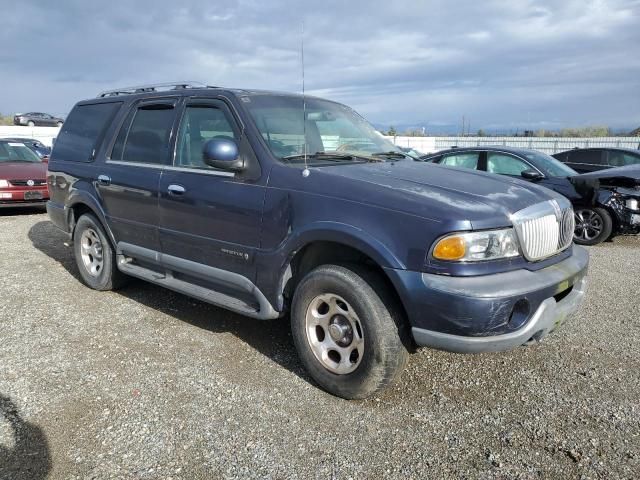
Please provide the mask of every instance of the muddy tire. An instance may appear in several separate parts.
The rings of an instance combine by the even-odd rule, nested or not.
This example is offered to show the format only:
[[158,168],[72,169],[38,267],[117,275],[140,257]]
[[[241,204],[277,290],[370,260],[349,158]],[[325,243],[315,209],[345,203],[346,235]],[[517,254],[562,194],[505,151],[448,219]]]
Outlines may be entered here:
[[313,270],[302,279],[295,290],[291,312],[291,323],[294,342],[303,364],[311,376],[323,389],[337,396],[348,399],[362,399],[370,396],[392,383],[401,373],[408,359],[406,324],[394,299],[387,293],[388,289],[378,274],[356,265],[323,265]]

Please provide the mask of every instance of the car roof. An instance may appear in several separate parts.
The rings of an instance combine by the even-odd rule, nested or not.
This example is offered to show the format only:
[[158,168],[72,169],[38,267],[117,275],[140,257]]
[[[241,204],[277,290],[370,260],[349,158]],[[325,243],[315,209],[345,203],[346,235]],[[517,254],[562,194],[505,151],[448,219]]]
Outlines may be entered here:
[[31,138],[23,137],[2,137],[0,140],[16,142],[26,141],[31,142],[37,142],[41,143],[39,140]]
[[[276,96],[298,98],[303,99],[302,94],[296,93],[277,91],[254,89],[239,89],[222,87],[208,86],[207,87],[185,88],[156,91],[113,94],[82,100],[77,104],[83,104],[108,103],[116,101],[124,101],[131,102],[148,98],[165,98],[169,96],[186,96],[209,95],[213,94],[240,97],[251,96]],[[339,103],[334,101],[319,97],[308,95],[303,96],[308,99],[317,99],[335,103]]]
[[585,151],[600,150],[615,151],[619,151],[633,153],[640,156],[640,149],[635,149],[620,147],[588,147],[584,148],[575,148],[558,153],[572,152],[575,151]]

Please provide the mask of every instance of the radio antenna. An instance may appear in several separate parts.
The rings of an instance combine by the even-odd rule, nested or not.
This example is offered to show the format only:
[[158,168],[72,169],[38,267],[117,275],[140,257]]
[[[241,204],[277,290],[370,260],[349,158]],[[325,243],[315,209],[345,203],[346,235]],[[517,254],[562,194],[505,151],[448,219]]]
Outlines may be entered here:
[[304,148],[303,152],[304,158],[304,163],[305,167],[302,173],[303,177],[309,177],[310,171],[308,168],[307,156],[308,154],[307,150],[306,127],[306,107],[305,84],[304,54],[304,19],[301,25],[301,61],[302,83],[302,90],[303,112],[303,136]]

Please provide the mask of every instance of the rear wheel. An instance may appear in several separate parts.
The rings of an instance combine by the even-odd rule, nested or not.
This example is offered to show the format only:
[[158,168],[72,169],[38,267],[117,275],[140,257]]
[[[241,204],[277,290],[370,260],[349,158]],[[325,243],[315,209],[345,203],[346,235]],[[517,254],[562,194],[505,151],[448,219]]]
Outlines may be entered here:
[[613,225],[612,219],[610,215],[605,209],[596,207],[594,208],[579,208],[575,210],[575,222],[574,239],[575,243],[583,245],[595,245],[600,243],[607,239],[611,236]]
[[291,319],[293,338],[301,360],[309,373],[322,388],[335,395],[349,399],[366,398],[390,384],[400,375],[408,358],[408,352],[402,339],[406,339],[404,320],[401,316],[393,298],[388,295],[386,287],[378,275],[358,266],[324,265],[313,270],[302,279],[295,292],[292,304]]
[[75,228],[74,237],[74,250],[76,262],[81,276],[85,284],[94,290],[111,290],[116,289],[123,285],[126,279],[125,275],[117,269],[115,253],[107,236],[102,226],[95,216],[91,214],[84,214],[79,219]]

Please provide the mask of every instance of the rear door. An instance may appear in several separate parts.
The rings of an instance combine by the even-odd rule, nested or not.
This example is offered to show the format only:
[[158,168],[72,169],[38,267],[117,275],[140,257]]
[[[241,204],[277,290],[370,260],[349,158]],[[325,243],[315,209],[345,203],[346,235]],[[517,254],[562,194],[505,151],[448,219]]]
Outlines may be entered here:
[[[160,236],[163,258],[169,269],[179,264],[196,268],[200,266],[211,267],[239,274],[251,280],[255,278],[254,254],[259,246],[259,235],[265,191],[264,181],[259,172],[259,165],[247,142],[242,142],[242,129],[239,121],[223,100],[191,97],[185,105],[177,137],[173,165],[164,170],[160,184]],[[202,150],[206,141],[215,137],[223,137],[235,140],[239,144],[240,154],[245,156],[247,163],[257,167],[257,174],[237,173],[215,169],[205,164],[202,158]]]
[[178,102],[177,98],[165,98],[139,102],[132,107],[123,122],[105,163],[101,166],[97,180],[97,186],[107,218],[118,244],[125,243],[156,252],[160,250],[158,234],[158,190],[162,169],[170,163],[170,153],[173,140]]

